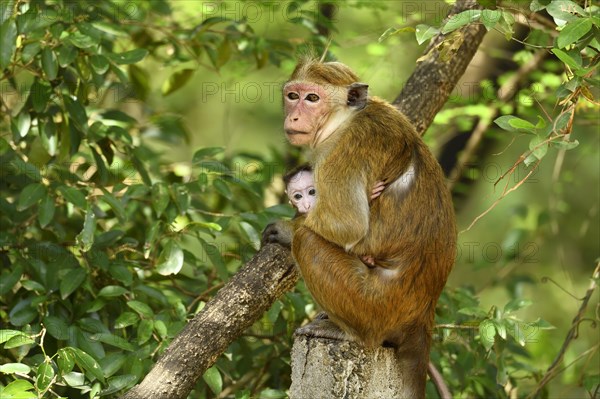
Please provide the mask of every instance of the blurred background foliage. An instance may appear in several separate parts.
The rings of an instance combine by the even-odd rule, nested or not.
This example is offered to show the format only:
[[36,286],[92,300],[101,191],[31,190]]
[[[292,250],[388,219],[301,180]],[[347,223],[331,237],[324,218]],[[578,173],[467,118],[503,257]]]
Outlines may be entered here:
[[[281,85],[294,67],[296,54],[311,49],[322,52],[331,34],[329,54],[352,67],[375,95],[393,100],[431,37],[439,29],[448,34],[449,56],[457,28],[469,22],[484,23],[490,31],[467,72],[424,137],[452,179],[460,233],[456,266],[440,302],[432,358],[456,397],[524,397],[533,392],[558,354],[592,280],[600,246],[599,195],[598,52],[600,48],[600,13],[589,1],[541,0],[513,3],[481,1],[487,14],[466,14],[443,23],[450,4],[440,1],[261,2],[145,1],[0,1],[1,136],[0,141],[0,223],[0,394],[1,398],[84,397],[115,397],[141,380],[164,349],[185,324],[259,247],[260,232],[271,219],[294,214],[282,201],[281,173],[299,160],[298,152],[288,147],[282,134]],[[289,353],[292,331],[317,311],[301,282],[295,291],[285,295],[207,371],[190,398],[280,398],[290,384]],[[594,292],[551,382],[539,393],[544,397],[597,397],[600,378],[598,347],[598,292]],[[501,199],[506,185],[518,188]],[[467,143],[476,143],[474,151],[464,150]],[[427,395],[437,397],[430,384]],[[507,87],[517,95],[504,96]]]

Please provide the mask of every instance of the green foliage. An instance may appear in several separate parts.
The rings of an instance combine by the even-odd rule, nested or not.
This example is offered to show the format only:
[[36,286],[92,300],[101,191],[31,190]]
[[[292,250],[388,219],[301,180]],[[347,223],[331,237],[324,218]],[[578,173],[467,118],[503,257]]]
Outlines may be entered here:
[[[3,1],[0,5],[0,64],[2,88],[0,130],[0,246],[0,398],[84,397],[116,397],[141,380],[181,328],[258,248],[260,232],[271,219],[293,215],[288,205],[265,208],[265,192],[284,165],[282,153],[261,157],[217,147],[198,148],[184,163],[167,163],[158,148],[189,145],[191,133],[180,115],[164,112],[156,103],[156,96],[172,96],[206,71],[224,72],[226,65],[279,66],[305,47],[321,50],[327,40],[316,33],[321,27],[336,29],[332,22],[310,8],[315,4],[301,0],[286,3],[256,2],[265,10],[281,12],[294,33],[280,32],[270,39],[245,18],[218,11],[228,2],[211,2],[210,8],[191,17],[173,9],[184,2],[152,1],[37,1]],[[437,116],[433,129],[446,129],[449,123],[468,130],[479,121],[487,124],[490,137],[528,137],[520,159],[528,172],[554,152],[590,149],[583,138],[572,138],[574,124],[593,115],[599,83],[597,76],[600,23],[598,6],[562,0],[534,0],[524,11],[490,1],[480,2],[486,9],[458,14],[437,27],[425,24],[384,30],[378,41],[414,32],[419,45],[443,31],[448,36],[437,48],[445,61],[456,55],[463,38],[459,29],[476,22],[515,41],[516,15],[536,19],[531,13],[549,15],[558,29],[546,26],[529,36],[511,62],[523,66],[539,48],[551,52],[547,67],[527,75],[518,89],[519,102],[485,95],[510,79],[512,71],[480,85],[480,94],[468,98],[460,97]],[[501,254],[492,262],[473,262],[476,270],[498,267],[505,276],[490,283],[505,290],[510,299],[490,306],[481,305],[481,293],[466,285],[447,289],[440,299],[432,358],[456,396],[497,397],[530,392],[547,366],[532,361],[531,344],[550,323],[524,313],[539,302],[537,298],[528,298],[523,287],[531,285],[533,277],[523,270],[537,253],[533,241],[547,239],[539,233],[548,223],[548,213],[529,203],[515,209],[506,237],[496,237]],[[299,289],[284,296],[206,372],[191,397],[210,398],[232,389],[236,398],[283,398],[289,383],[289,352],[291,332],[314,310],[301,284]],[[591,393],[598,387],[598,372],[583,372],[580,384]],[[385,8],[385,3],[357,2],[356,7]],[[465,251],[456,268],[469,264]],[[168,71],[156,84],[158,69]]]
[[[1,2],[0,65],[3,92],[0,149],[2,171],[0,209],[2,255],[0,329],[0,396],[6,398],[50,397],[114,397],[140,381],[169,342],[210,297],[202,292],[213,292],[256,252],[260,231],[271,218],[291,214],[291,209],[263,209],[264,188],[280,170],[275,162],[246,155],[226,155],[223,148],[202,148],[185,166],[165,164],[150,142],[150,136],[170,144],[189,140],[189,131],[179,118],[147,108],[133,115],[127,111],[150,95],[150,69],[156,64],[167,64],[175,71],[162,85],[162,95],[168,95],[185,86],[201,64],[215,70],[234,60],[253,59],[257,68],[292,57],[296,47],[289,41],[259,37],[243,19],[207,18],[190,28],[177,23],[168,1]],[[238,378],[240,373],[270,362],[283,371],[290,368],[272,355],[254,361],[254,351],[265,346],[260,342],[247,342],[231,349],[234,365],[223,364],[211,368],[197,387],[202,397],[223,390],[223,376]],[[262,334],[279,334],[272,350],[287,352],[288,320],[298,322],[306,313],[297,311],[285,297],[265,326],[255,328]],[[290,23],[312,29],[317,22],[306,15]],[[281,382],[270,387],[285,387],[289,377],[277,372]]]

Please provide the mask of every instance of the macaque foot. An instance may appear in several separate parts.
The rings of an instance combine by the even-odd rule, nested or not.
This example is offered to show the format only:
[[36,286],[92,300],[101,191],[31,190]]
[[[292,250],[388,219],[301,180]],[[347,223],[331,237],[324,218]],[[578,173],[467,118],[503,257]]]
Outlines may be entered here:
[[283,246],[290,248],[292,242],[293,232],[290,224],[283,221],[278,221],[268,225],[262,233],[261,246],[263,246],[269,243],[277,243]]
[[313,320],[322,320],[329,319],[329,317],[326,312],[322,311],[315,316]]
[[310,323],[296,330],[294,334],[296,336],[304,336],[311,337],[324,338],[336,340],[349,340],[349,336],[334,323],[327,318],[325,319],[315,319]]

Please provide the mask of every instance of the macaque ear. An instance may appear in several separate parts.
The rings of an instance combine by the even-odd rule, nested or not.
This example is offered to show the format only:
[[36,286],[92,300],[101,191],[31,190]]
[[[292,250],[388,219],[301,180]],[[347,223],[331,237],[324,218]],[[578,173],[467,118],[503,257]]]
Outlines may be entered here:
[[348,94],[347,105],[351,107],[357,108],[358,110],[362,109],[366,106],[367,102],[368,94],[368,85],[364,83],[356,82],[348,86]]

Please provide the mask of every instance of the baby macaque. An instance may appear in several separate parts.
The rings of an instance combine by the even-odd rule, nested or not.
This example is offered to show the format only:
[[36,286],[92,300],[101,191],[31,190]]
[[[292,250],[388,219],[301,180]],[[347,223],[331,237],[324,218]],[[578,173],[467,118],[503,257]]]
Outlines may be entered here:
[[[312,167],[308,164],[303,164],[284,175],[283,179],[286,187],[285,191],[289,199],[290,203],[296,210],[298,215],[303,215],[308,213],[314,206],[316,202],[316,192]],[[376,182],[369,199],[373,200],[380,196],[386,186],[383,181]],[[373,256],[367,255],[361,257],[364,263],[371,267],[375,267],[375,260]]]

